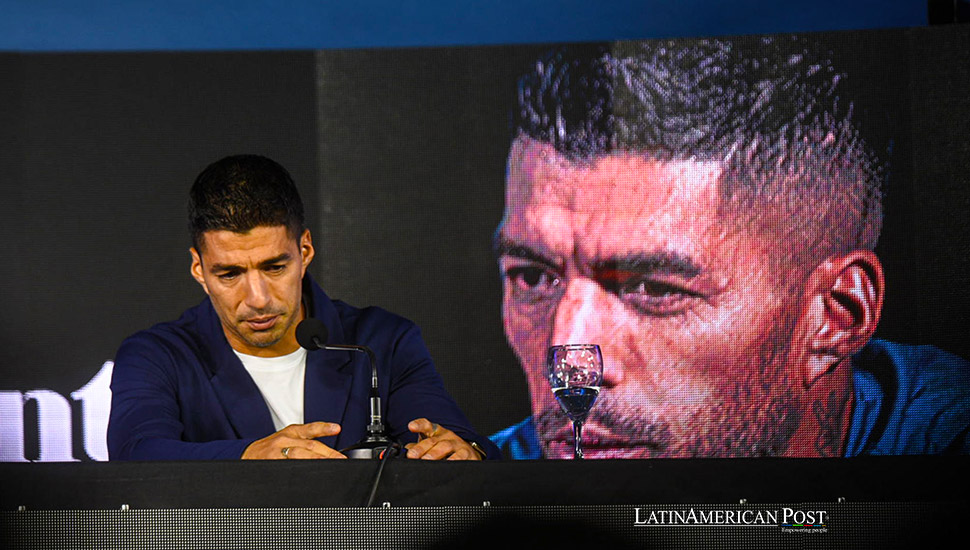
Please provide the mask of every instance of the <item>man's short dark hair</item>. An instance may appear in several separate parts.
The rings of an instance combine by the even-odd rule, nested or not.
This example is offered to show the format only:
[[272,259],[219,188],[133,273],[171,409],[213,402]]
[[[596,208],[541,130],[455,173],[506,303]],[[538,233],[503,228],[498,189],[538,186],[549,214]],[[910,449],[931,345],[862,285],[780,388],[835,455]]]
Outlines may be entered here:
[[716,161],[724,168],[718,187],[723,201],[719,214],[752,228],[771,232],[791,249],[785,260],[812,267],[826,257],[856,249],[873,249],[880,233],[882,216],[879,163],[852,120],[853,105],[839,96],[842,75],[806,41],[797,37],[746,38],[734,40],[659,41],[578,45],[557,50],[536,63],[532,72],[521,78],[513,129],[516,135],[547,143],[574,162],[590,162],[612,152],[631,152],[661,161],[674,160]]
[[191,188],[188,212],[190,230],[194,247],[201,252],[202,234],[208,231],[221,230],[244,233],[261,226],[286,226],[291,237],[299,239],[304,230],[304,210],[301,198],[292,178],[286,169],[271,159],[256,155],[237,155],[226,157],[213,163],[200,173]]

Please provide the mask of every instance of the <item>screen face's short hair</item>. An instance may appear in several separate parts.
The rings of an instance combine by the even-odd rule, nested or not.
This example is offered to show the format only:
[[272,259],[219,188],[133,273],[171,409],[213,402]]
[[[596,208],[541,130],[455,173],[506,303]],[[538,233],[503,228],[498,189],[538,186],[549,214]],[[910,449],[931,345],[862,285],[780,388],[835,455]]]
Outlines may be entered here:
[[189,226],[194,247],[201,251],[202,236],[206,231],[221,230],[244,233],[260,226],[286,226],[291,237],[298,239],[304,230],[304,209],[302,201],[292,178],[286,169],[271,159],[256,155],[237,155],[226,157],[213,163],[202,171],[191,188],[188,210]]
[[517,135],[552,144],[560,154],[575,162],[592,162],[596,157],[624,151],[660,160],[718,161],[724,170],[719,185],[723,214],[753,230],[776,232],[775,236],[804,246],[794,247],[788,260],[816,262],[830,255],[854,249],[874,249],[882,220],[879,163],[854,124],[852,102],[840,96],[840,81],[845,78],[828,59],[815,53],[811,44],[797,37],[724,40],[660,41],[582,45],[557,50],[535,63],[534,70],[520,80],[513,130]]

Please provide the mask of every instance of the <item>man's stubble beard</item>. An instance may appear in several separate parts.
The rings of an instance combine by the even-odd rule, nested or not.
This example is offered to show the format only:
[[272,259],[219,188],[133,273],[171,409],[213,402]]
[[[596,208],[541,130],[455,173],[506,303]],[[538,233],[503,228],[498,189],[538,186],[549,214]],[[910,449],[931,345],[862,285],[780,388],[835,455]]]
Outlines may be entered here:
[[[266,315],[285,315],[286,311],[279,311],[275,310],[258,311],[236,319],[239,329],[236,334],[248,344],[254,347],[261,348],[268,348],[274,346],[283,339],[295,322],[296,316],[289,316],[279,320],[286,323],[282,328],[279,324],[273,327],[274,330],[260,332],[252,331],[247,331],[242,328],[246,326],[246,319]],[[254,339],[260,336],[264,338]]]

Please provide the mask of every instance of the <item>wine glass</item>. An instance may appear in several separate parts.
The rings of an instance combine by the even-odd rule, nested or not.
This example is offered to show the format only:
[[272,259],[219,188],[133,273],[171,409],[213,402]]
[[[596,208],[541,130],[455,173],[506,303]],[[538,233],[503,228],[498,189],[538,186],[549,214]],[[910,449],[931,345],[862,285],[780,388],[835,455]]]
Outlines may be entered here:
[[592,344],[568,344],[549,347],[547,358],[547,371],[553,393],[563,411],[573,423],[574,441],[574,459],[584,459],[581,444],[581,436],[582,426],[598,395],[603,376],[603,362],[600,346]]

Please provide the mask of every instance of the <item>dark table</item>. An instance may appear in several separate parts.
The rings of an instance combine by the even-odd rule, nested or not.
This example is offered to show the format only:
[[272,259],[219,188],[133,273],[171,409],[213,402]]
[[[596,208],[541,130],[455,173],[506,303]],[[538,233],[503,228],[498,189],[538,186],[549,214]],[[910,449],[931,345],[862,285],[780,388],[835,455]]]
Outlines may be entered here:
[[0,464],[0,546],[7,548],[264,548],[346,547],[350,548],[461,547],[575,547],[579,545],[626,547],[753,547],[831,548],[907,546],[958,533],[968,514],[970,457],[869,457],[848,459],[759,459],[457,462],[387,461],[370,508],[365,507],[379,464],[371,461],[277,461]]

